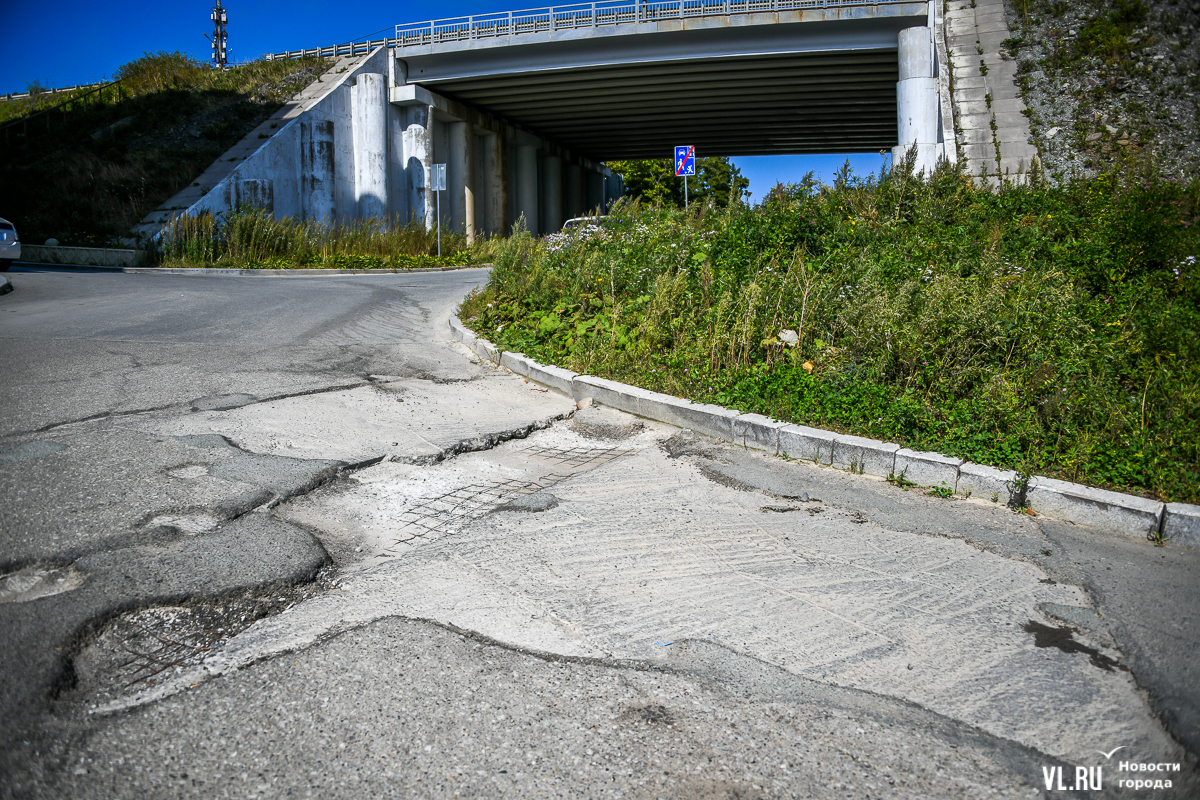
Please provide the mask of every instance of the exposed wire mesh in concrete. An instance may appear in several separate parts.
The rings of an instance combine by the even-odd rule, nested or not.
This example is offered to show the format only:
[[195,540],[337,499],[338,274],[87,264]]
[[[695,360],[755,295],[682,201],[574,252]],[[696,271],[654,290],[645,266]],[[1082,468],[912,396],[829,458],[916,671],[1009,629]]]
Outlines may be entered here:
[[161,619],[149,620],[149,624],[131,623],[123,639],[115,647],[128,658],[118,666],[127,687],[141,683],[153,684],[156,676],[170,669],[198,663],[211,648],[237,631],[218,632],[197,624],[192,619]]
[[[410,544],[419,539],[456,532],[471,521],[480,518],[519,495],[536,493],[568,478],[570,474],[550,474],[534,480],[510,480],[469,484],[434,498],[425,500],[400,514],[401,530],[395,544]],[[383,553],[394,556],[398,552],[390,548]]]
[[580,447],[562,448],[535,446],[523,450],[522,452],[540,459],[558,464],[566,464],[573,467],[598,466],[623,456],[634,454],[635,450],[612,448],[596,448]]

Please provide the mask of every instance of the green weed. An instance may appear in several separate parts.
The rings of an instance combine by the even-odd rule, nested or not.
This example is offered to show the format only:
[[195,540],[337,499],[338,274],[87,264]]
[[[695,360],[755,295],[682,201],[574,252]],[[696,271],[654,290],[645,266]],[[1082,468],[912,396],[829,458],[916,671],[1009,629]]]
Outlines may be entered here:
[[859,179],[844,171],[830,187],[809,179],[774,192],[757,207],[700,205],[687,211],[620,202],[603,225],[538,239],[519,229],[499,247],[490,283],[465,301],[461,315],[474,330],[504,347],[550,363],[684,397],[1025,471],[1186,502],[1200,501],[1200,283],[1196,267],[1200,186],[1162,180],[1144,164],[1052,187],[1033,174],[1028,184],[989,192],[952,167],[920,179],[904,160],[888,173]]
[[159,250],[161,265],[173,267],[224,267],[282,269],[298,267],[352,269],[432,267],[475,263],[462,234],[442,230],[442,258],[437,257],[437,231],[426,231],[423,224],[371,220],[332,226],[289,218],[278,220],[261,209],[246,208],[222,215],[204,214],[178,217],[165,227]]

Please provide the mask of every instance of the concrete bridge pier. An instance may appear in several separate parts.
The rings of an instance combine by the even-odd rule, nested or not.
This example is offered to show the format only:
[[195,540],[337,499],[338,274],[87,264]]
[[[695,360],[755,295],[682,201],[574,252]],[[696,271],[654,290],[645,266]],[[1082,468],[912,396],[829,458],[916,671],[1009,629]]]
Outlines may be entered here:
[[504,235],[506,225],[508,196],[506,174],[506,152],[503,136],[493,133],[487,133],[479,137],[480,147],[480,171],[482,175],[482,196],[480,200],[481,212],[478,216],[482,221],[483,229],[490,235]]
[[939,125],[938,87],[934,69],[934,50],[930,27],[920,26],[902,29],[898,35],[898,56],[899,78],[897,90],[898,144],[893,150],[894,163],[905,156],[913,144],[918,145],[914,170],[930,172],[936,167],[941,148],[938,143]]
[[535,235],[541,231],[538,203],[539,188],[538,183],[538,159],[536,147],[520,143],[516,149],[517,158],[516,171],[516,217],[524,217],[526,230]]
[[586,206],[586,213],[603,213],[604,205],[604,199],[605,179],[604,175],[597,171],[587,170],[586,175],[585,202]]
[[473,241],[475,212],[474,203],[473,134],[469,123],[461,121],[446,122],[446,149],[444,159],[446,165],[446,192],[442,198],[443,205],[449,207],[449,225],[452,229],[465,231],[469,241]]
[[542,190],[541,194],[542,204],[542,214],[540,228],[542,234],[554,233],[560,230],[564,221],[563,214],[563,172],[561,158],[555,155],[546,155],[542,160]]
[[565,170],[564,193],[564,214],[566,218],[574,218],[580,216],[584,209],[584,194],[583,169],[577,164],[569,164]]
[[355,199],[359,218],[386,218],[388,214],[388,165],[386,82],[385,76],[377,73],[359,74],[356,82],[351,88],[351,103]]

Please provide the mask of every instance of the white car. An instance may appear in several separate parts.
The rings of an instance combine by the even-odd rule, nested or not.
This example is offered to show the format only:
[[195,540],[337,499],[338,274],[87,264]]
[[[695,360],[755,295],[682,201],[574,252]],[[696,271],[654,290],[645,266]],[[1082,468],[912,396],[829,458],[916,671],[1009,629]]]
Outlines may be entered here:
[[561,230],[566,231],[576,227],[589,224],[598,225],[606,218],[606,214],[599,216],[589,216],[572,218],[567,220],[563,225]]
[[18,235],[14,225],[8,221],[0,218],[0,272],[8,271],[14,260],[20,259],[21,251]]

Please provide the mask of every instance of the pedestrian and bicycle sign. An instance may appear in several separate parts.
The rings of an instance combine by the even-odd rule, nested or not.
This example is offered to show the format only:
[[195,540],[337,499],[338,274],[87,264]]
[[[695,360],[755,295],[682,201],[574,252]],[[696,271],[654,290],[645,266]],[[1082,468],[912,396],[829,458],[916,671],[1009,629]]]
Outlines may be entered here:
[[675,175],[678,177],[695,176],[695,146],[677,146],[675,149]]

